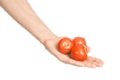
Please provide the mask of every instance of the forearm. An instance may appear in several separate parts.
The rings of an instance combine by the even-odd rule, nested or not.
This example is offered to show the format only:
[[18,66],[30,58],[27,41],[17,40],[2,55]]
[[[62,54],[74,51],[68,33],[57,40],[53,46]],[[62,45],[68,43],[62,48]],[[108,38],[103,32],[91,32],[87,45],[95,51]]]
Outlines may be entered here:
[[8,13],[10,15],[21,25],[27,30],[34,36],[39,40],[40,40],[40,42],[44,44],[44,41],[48,39],[56,37],[48,28],[39,18],[33,10],[27,1],[28,0],[0,0],[0,4]]

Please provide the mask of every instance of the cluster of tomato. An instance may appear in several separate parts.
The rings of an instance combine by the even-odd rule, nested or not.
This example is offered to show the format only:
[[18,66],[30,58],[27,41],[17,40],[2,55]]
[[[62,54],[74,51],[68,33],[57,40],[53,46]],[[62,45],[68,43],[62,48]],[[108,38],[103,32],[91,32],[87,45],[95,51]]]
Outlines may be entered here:
[[60,40],[58,43],[58,50],[63,54],[69,54],[70,57],[75,60],[79,61],[83,61],[87,59],[87,54],[89,51],[86,43],[85,38],[81,37],[76,37],[73,39],[67,38],[69,37],[65,37],[61,39]]

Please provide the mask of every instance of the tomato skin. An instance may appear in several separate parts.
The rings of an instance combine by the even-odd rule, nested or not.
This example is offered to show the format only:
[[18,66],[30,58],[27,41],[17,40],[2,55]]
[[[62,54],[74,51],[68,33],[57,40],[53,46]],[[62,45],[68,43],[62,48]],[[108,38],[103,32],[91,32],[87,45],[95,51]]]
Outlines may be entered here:
[[73,43],[74,45],[81,44],[85,46],[86,46],[86,42],[85,38],[81,37],[76,37],[73,39]]
[[84,37],[75,37],[73,40],[74,47],[75,46],[79,44],[83,45],[86,52],[87,54],[89,51],[87,47],[86,41]]
[[87,59],[87,54],[85,50],[83,45],[79,44],[75,46],[74,46],[71,51],[71,56],[70,54],[71,58],[73,58],[75,60],[79,61],[83,61]]
[[71,39],[67,37],[65,37],[61,39],[58,43],[58,49],[61,53],[66,54],[70,53],[71,50],[73,46],[73,43]]

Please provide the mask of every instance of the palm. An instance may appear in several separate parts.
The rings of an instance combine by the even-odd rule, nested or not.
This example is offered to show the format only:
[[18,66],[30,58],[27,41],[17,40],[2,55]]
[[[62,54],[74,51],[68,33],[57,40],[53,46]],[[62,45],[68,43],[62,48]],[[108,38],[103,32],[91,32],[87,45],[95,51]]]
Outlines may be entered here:
[[82,61],[76,61],[72,59],[68,56],[60,53],[57,49],[57,45],[58,41],[62,38],[57,37],[59,38],[54,39],[50,39],[45,41],[45,45],[46,49],[50,52],[56,57],[57,57],[57,59],[65,63],[70,64],[77,66],[86,67],[99,67],[103,65],[103,61],[97,58],[89,56],[87,59],[87,60],[80,62]]

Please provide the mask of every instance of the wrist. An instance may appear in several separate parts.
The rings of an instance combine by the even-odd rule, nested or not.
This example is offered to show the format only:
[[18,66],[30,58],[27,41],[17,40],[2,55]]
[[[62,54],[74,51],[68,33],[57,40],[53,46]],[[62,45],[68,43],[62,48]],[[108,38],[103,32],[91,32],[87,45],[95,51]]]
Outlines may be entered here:
[[49,31],[45,31],[41,33],[40,33],[38,37],[38,40],[44,45],[45,44],[47,40],[58,38],[58,36],[53,33]]

